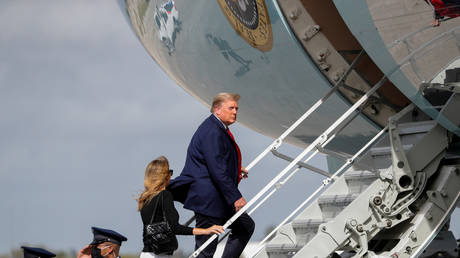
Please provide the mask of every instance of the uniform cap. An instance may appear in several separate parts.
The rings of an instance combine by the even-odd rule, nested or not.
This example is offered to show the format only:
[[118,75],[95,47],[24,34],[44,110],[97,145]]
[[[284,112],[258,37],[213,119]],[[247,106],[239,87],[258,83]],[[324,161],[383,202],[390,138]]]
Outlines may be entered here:
[[23,247],[24,253],[24,258],[39,258],[37,257],[44,258],[54,257],[57,256],[53,253],[41,248],[37,248],[31,247],[21,246],[22,249]]
[[108,229],[100,228],[96,227],[92,227],[92,231],[94,236],[93,240],[90,244],[97,244],[105,242],[109,242],[114,243],[121,246],[122,241],[127,241],[127,238],[124,236],[115,231]]

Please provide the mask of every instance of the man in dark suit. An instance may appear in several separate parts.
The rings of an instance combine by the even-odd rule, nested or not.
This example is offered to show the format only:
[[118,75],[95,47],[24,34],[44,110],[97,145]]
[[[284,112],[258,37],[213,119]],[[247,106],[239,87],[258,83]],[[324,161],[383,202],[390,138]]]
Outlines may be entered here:
[[[221,225],[247,203],[238,189],[238,183],[243,177],[247,177],[247,170],[241,167],[241,153],[228,127],[236,121],[238,106],[239,94],[219,93],[214,99],[211,109],[212,114],[201,124],[193,136],[188,148],[185,166],[180,176],[172,180],[168,188],[173,192],[175,199],[184,203],[184,208],[194,211],[196,219],[196,227],[208,227],[216,224]],[[239,257],[253,233],[255,222],[245,213],[230,226],[232,230],[223,253],[223,258],[235,258]],[[199,257],[212,257],[217,247],[217,239],[203,251]],[[196,249],[204,243],[210,236],[195,236],[196,244]]]

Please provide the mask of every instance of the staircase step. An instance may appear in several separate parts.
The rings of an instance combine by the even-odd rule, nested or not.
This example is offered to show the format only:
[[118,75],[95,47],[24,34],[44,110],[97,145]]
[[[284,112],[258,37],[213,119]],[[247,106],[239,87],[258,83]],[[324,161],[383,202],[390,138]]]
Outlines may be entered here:
[[378,174],[370,171],[348,171],[344,176],[346,182],[349,189],[349,193],[351,194],[355,194],[363,192],[366,188],[376,180],[379,176]]
[[[428,131],[438,123],[432,120],[427,121],[423,121],[406,123],[398,124],[399,135],[401,136],[401,140],[403,144],[403,147],[405,151],[409,150],[413,145],[414,139],[419,139],[409,135],[419,134],[421,136]],[[391,148],[389,142],[387,142],[386,146],[375,147],[371,148],[370,152],[372,156],[382,156],[391,154]]]
[[353,201],[358,195],[356,194],[347,194],[343,195],[330,195],[320,196],[318,199],[318,203],[320,207],[325,206],[331,205],[335,206],[342,205],[347,205]]
[[402,135],[415,134],[428,132],[431,129],[437,124],[437,122],[433,120],[428,120],[424,121],[420,121],[414,122],[402,123],[398,124],[398,126],[399,134]]
[[291,225],[293,229],[296,234],[297,245],[304,245],[313,238],[316,234],[320,225],[330,220],[316,219],[298,219],[291,222]]
[[356,180],[369,179],[376,179],[380,176],[379,175],[375,173],[370,171],[358,170],[350,170],[352,171],[347,171],[344,175],[345,180],[348,181]]
[[[370,153],[372,157],[383,156],[390,156],[391,154],[391,146],[384,146],[382,147],[375,147],[370,149]],[[408,151],[414,145],[410,144],[406,144],[408,145],[403,145],[403,147],[404,151]]]
[[357,194],[347,194],[343,195],[332,195],[320,196],[318,199],[318,204],[321,209],[323,217],[323,219],[328,219],[333,218],[339,213],[355,199],[359,195]]
[[285,257],[289,258],[294,256],[303,246],[304,245],[284,244],[267,244],[265,248],[265,250],[270,258],[278,258]]
[[329,221],[330,220],[318,219],[300,219],[296,220],[293,220],[291,224],[295,231],[297,229],[309,230],[311,229],[316,230],[318,227],[320,225]]

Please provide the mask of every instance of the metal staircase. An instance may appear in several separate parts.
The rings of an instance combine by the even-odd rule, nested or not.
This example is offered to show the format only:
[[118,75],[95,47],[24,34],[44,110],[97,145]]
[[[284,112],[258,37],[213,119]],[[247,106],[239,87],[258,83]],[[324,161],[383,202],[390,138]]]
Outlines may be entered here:
[[[262,241],[259,249],[254,253],[252,257],[329,257],[339,252],[350,257],[413,257],[423,251],[448,219],[460,196],[460,156],[448,155],[447,150],[453,139],[453,135],[414,107],[410,105],[389,120],[389,126],[381,131],[354,155],[346,161],[342,167],[324,181],[322,185],[298,207],[271,233]],[[379,83],[368,92],[298,156],[223,226],[227,228],[244,212],[252,213],[293,177],[303,164],[307,162],[322,149],[345,127],[359,114],[359,106],[365,103],[381,84]],[[248,168],[252,168],[261,158],[271,151],[275,151],[289,133],[320,105],[316,105],[308,111],[251,163]],[[455,124],[460,124],[460,117],[456,113],[460,108],[460,95],[453,94],[440,113]],[[189,257],[196,257],[211,242],[218,236],[214,235]],[[276,231],[276,236],[265,245],[264,244]],[[388,135],[379,141],[378,140],[388,130]],[[317,102],[322,103],[324,98]]]
[[[263,258],[310,257],[417,257],[422,253],[448,220],[460,197],[460,155],[449,153],[450,146],[459,144],[459,139],[416,108],[412,104],[388,120],[388,125],[356,153],[336,172],[324,180],[322,185],[298,207],[265,238],[258,249],[251,257]],[[294,176],[303,163],[307,162],[331,141],[358,113],[353,113],[376,91],[377,85],[354,105],[298,156],[223,226],[227,228],[244,212],[252,213]],[[454,124],[460,124],[460,117],[457,113],[460,108],[460,95],[453,94],[439,112]],[[271,150],[276,150],[286,136],[312,112],[310,110],[276,140],[247,167],[252,167]],[[212,241],[218,237],[215,235],[189,257],[196,257]],[[381,137],[388,129],[388,135]],[[299,161],[308,155],[304,162]],[[269,240],[275,233],[275,237]]]
[[[297,257],[327,257],[337,251],[346,251],[353,250],[358,253],[362,246],[357,245],[353,246],[353,230],[346,228],[351,226],[358,232],[367,232],[366,227],[379,227],[377,223],[370,225],[366,225],[366,220],[362,221],[355,219],[356,213],[365,214],[371,216],[369,200],[373,197],[375,203],[375,192],[383,182],[382,175],[391,170],[392,160],[392,147],[389,134],[364,155],[356,164],[376,168],[372,171],[356,170],[352,168],[338,178],[314,201],[289,223],[281,227],[274,238],[263,247],[263,249],[254,256],[259,258],[266,257],[274,258]],[[408,152],[432,134],[431,132],[437,128],[434,121],[423,115],[414,116],[415,112],[405,109],[405,113],[396,124],[399,130],[398,134],[404,151]],[[346,232],[344,241],[338,243],[334,231]],[[369,207],[362,209],[353,209],[352,205],[355,200],[360,206],[363,202]],[[460,178],[457,174],[450,179],[460,184]],[[415,212],[407,215],[407,220],[415,216]],[[390,222],[385,222],[384,228],[391,228]],[[337,227],[329,231],[330,226]],[[440,159],[435,157],[434,163]],[[452,202],[456,202],[456,198],[452,198]],[[338,219],[342,223],[334,223]],[[323,245],[327,251],[321,250]],[[357,254],[358,258],[365,254]],[[402,221],[404,215],[400,215]],[[366,243],[370,240],[366,238]],[[332,240],[333,244],[328,244]]]
[[[388,126],[382,130],[360,150],[347,160],[341,168],[324,180],[322,185],[298,207],[266,237],[252,257],[264,258],[293,257],[324,257],[339,256],[338,252],[348,257],[409,257],[418,256],[428,245],[447,221],[460,196],[460,156],[450,155],[447,151],[454,138],[453,134],[419,111],[411,104],[399,113],[389,119]],[[297,173],[299,169],[330,142],[360,113],[360,108],[376,91],[386,79],[382,79],[299,155],[239,211],[222,226],[227,229],[243,212],[253,213],[257,209]],[[334,92],[340,82],[329,93],[320,100],[252,162],[248,166],[249,170],[271,151],[276,151],[284,138],[302,122]],[[454,124],[460,124],[460,116],[456,113],[460,108],[460,95],[453,94],[440,113]],[[195,257],[218,236],[214,235],[189,257]],[[275,232],[277,236],[264,245]],[[388,135],[381,139],[381,137],[388,129]],[[302,163],[300,160],[308,156]]]

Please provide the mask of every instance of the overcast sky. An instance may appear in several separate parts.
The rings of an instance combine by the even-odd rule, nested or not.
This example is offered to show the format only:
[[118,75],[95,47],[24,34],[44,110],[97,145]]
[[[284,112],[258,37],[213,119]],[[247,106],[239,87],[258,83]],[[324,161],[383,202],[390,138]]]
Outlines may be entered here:
[[[134,199],[143,188],[143,175],[146,164],[159,155],[167,156],[177,176],[183,166],[188,143],[197,126],[209,115],[208,109],[171,81],[147,54],[127,24],[116,2],[109,0],[20,0],[2,0],[0,4],[0,186],[0,255],[23,245],[44,245],[53,250],[79,249],[91,241],[90,226],[97,226],[115,229],[130,239],[123,246],[123,252],[140,252],[142,226]],[[268,226],[278,223],[319,185],[321,177],[304,170],[296,178],[276,195],[274,199],[254,214],[256,233],[252,240],[259,240]],[[241,184],[242,193],[248,200],[287,163],[269,157],[253,170],[249,180]],[[243,153],[243,163],[247,164],[273,140],[237,124],[231,127]],[[192,238],[180,237],[180,249],[192,250]],[[324,156],[310,162],[326,170]],[[283,151],[293,155],[300,151],[296,147],[284,147]],[[182,222],[191,215],[178,206]]]
[[[177,176],[183,167],[187,145],[195,129],[209,114],[208,108],[200,103],[171,81],[148,55],[128,26],[116,2],[109,0],[55,0],[4,1],[0,2],[0,144],[0,254],[23,245],[44,245],[53,250],[79,249],[91,241],[90,226],[97,226],[115,229],[130,239],[123,247],[124,252],[140,252],[142,226],[134,199],[143,187],[143,175],[146,164],[159,155],[167,156]],[[321,178],[304,170],[297,179],[254,215],[257,225],[254,240],[260,239],[268,226],[277,223],[319,185]],[[245,165],[268,145],[272,140],[237,124],[231,128],[243,152]],[[248,199],[278,172],[286,162],[268,158],[264,164],[255,168],[249,181],[241,183],[242,194]],[[180,249],[192,250],[192,238],[180,238]],[[312,163],[325,169],[325,158],[318,158]],[[191,215],[178,206],[183,221]],[[287,146],[284,151],[293,154],[300,150]]]

